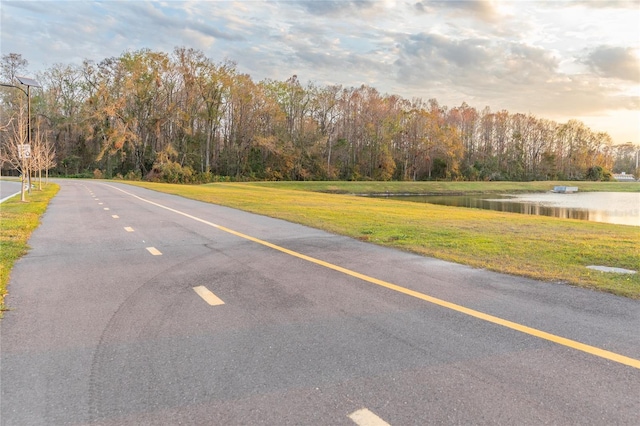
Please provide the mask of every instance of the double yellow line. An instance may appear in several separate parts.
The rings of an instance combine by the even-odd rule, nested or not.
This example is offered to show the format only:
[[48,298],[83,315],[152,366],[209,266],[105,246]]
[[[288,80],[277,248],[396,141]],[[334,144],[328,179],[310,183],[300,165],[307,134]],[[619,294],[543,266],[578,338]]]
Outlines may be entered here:
[[142,201],[213,227],[228,233],[301,259],[376,285],[455,311],[492,323],[568,347],[596,356],[635,368],[640,370],[640,360],[632,358],[566,338],[549,333],[478,311],[440,299],[394,284],[353,271],[294,251],[213,223],[143,198],[113,186],[106,185]]

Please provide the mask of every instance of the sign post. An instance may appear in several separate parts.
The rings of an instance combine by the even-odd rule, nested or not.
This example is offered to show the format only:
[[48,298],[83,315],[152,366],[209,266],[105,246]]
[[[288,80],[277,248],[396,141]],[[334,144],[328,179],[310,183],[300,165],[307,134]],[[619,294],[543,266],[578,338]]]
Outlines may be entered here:
[[29,159],[31,156],[31,148],[29,144],[22,144],[17,146],[19,151],[18,154],[20,159]]

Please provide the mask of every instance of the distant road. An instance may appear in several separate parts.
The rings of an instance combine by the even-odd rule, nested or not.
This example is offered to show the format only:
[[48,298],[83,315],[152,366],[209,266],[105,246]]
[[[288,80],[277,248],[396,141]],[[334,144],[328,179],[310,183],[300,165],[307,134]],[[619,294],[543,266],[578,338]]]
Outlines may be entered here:
[[0,179],[0,203],[13,196],[20,193],[20,188],[21,184],[17,181],[11,181],[4,179]]
[[33,249],[15,265],[6,302],[11,309],[0,322],[0,424],[8,425],[100,424],[106,425],[184,424],[349,425],[501,424],[637,424],[640,413],[640,302],[563,285],[497,274],[385,248],[282,221],[121,184],[74,180],[60,182],[61,188],[28,243]]

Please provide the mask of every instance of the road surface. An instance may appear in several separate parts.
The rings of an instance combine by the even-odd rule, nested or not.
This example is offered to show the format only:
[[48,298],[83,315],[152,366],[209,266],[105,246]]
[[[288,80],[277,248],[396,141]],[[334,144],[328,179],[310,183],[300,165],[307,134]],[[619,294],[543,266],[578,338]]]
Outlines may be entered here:
[[0,424],[5,425],[142,425],[146,424],[271,425],[580,424],[638,424],[640,420],[640,302],[568,286],[503,275],[392,250],[278,220],[111,182],[65,181],[29,242],[33,250],[15,265],[6,302],[10,309],[0,323]]
[[4,179],[0,179],[0,203],[16,195],[20,194],[21,187],[21,183],[18,181],[8,180]]

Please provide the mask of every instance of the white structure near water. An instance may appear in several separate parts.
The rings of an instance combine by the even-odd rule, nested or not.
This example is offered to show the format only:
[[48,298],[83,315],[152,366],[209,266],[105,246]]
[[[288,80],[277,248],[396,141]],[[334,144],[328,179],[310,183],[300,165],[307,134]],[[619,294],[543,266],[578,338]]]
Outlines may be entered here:
[[553,190],[553,192],[558,193],[573,193],[578,192],[578,187],[568,186],[555,186]]
[[623,172],[619,174],[613,174],[614,179],[619,182],[635,182],[636,180],[633,174],[627,174]]

